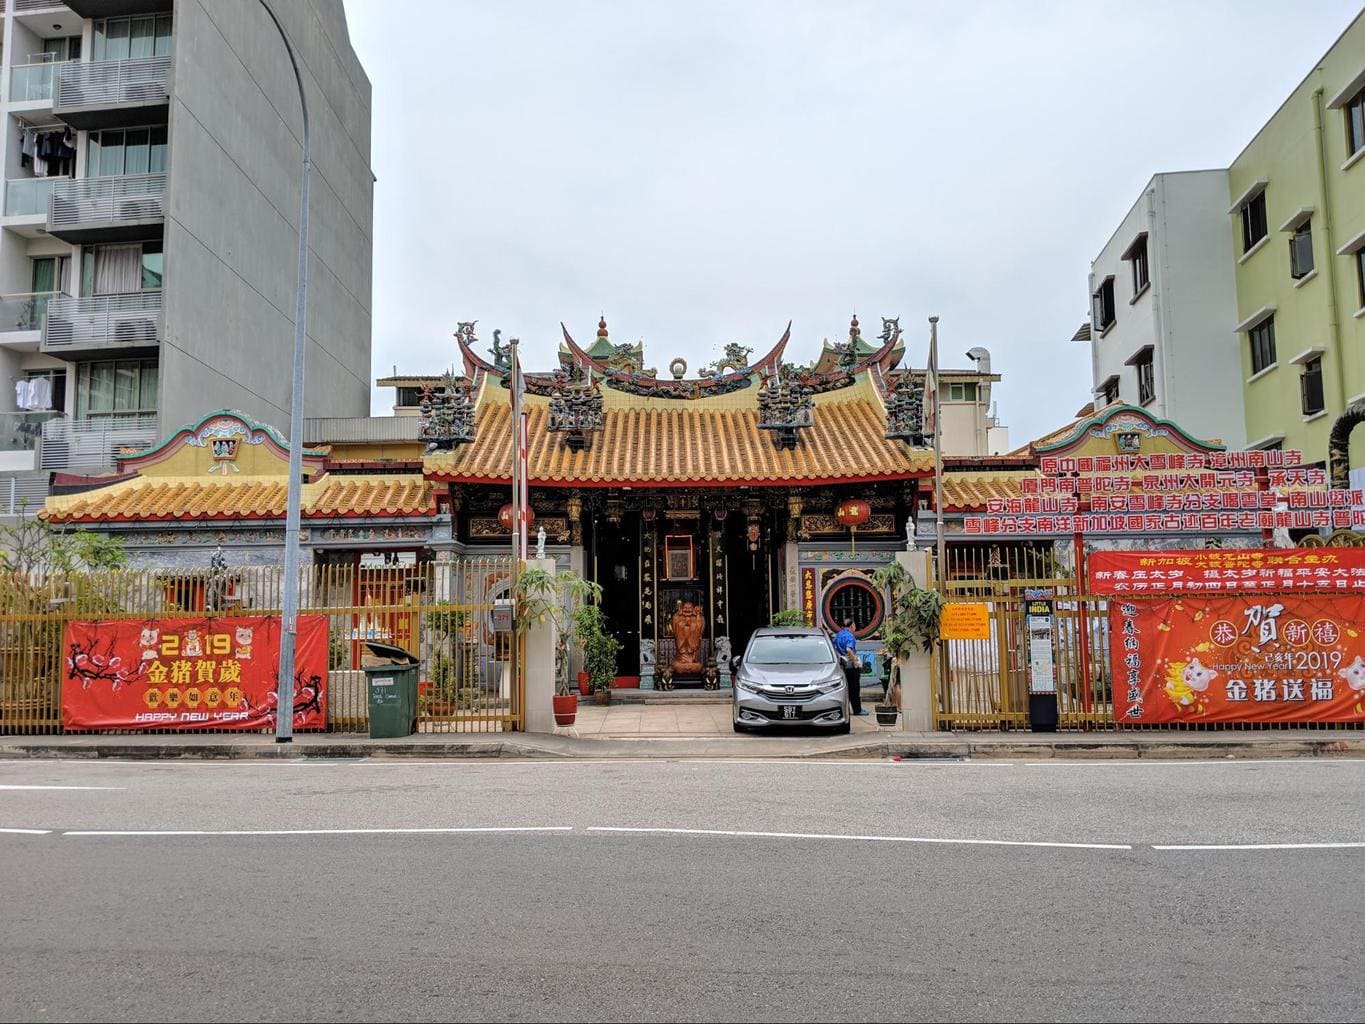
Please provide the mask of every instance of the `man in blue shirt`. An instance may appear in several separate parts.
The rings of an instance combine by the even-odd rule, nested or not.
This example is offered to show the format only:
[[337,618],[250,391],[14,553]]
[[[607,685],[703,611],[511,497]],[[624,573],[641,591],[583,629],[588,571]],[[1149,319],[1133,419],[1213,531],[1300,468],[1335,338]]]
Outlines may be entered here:
[[853,621],[851,617],[846,617],[843,623],[843,628],[835,635],[833,643],[843,665],[852,713],[856,716],[866,716],[867,712],[861,707],[861,660],[858,656],[856,648],[856,637],[852,631]]

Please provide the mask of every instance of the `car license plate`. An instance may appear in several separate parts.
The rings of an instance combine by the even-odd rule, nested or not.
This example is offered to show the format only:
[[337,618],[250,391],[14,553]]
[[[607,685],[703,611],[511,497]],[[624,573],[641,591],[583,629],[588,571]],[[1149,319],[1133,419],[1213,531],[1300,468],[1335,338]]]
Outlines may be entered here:
[[798,709],[796,705],[782,705],[782,719],[796,719],[798,716]]

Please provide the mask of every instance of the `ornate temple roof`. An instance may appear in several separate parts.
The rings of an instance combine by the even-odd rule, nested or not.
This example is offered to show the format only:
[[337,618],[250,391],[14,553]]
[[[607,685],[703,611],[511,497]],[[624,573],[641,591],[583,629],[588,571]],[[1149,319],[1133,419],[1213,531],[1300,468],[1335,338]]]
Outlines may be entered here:
[[[603,430],[590,448],[575,451],[547,429],[548,402],[532,394],[527,397],[530,479],[532,486],[574,485],[584,487],[622,485],[653,487],[740,484],[766,485],[904,479],[932,473],[932,452],[885,439],[885,421],[880,396],[865,376],[852,386],[815,397],[812,422],[795,448],[779,449],[760,427],[754,398],[742,393],[689,404],[604,392]],[[454,482],[503,482],[511,479],[513,452],[511,410],[503,392],[489,381],[480,397],[476,440],[455,450],[426,456],[423,470],[430,479]]]
[[1020,482],[1027,478],[1038,478],[1037,470],[1028,469],[1019,471],[945,472],[942,479],[943,505],[945,513],[985,509],[989,500],[1022,497]]
[[[286,511],[286,477],[276,476],[211,482],[193,478],[136,478],[84,493],[48,498],[44,517],[53,522],[141,522],[145,521],[283,519]],[[435,515],[436,506],[431,483],[418,474],[395,476],[330,476],[303,486],[302,507],[305,518],[410,516]]]

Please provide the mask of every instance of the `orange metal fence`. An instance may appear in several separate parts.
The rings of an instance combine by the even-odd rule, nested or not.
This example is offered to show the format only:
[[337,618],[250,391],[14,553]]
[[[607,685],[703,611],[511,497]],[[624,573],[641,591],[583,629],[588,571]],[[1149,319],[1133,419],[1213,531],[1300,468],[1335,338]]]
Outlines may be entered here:
[[[510,638],[492,631],[493,603],[507,596],[513,560],[506,556],[487,556],[409,566],[318,565],[301,569],[299,613],[325,616],[329,619],[327,729],[340,733],[368,730],[368,693],[362,666],[368,639],[403,647],[419,657],[419,731],[480,732],[517,730],[524,725],[524,679],[514,672]],[[279,614],[283,572],[273,565],[199,570],[138,569],[52,575],[37,581],[6,580],[0,590],[0,734],[51,734],[61,732],[61,688],[64,674],[63,643],[68,623],[78,620],[161,618],[208,614],[225,616]]]

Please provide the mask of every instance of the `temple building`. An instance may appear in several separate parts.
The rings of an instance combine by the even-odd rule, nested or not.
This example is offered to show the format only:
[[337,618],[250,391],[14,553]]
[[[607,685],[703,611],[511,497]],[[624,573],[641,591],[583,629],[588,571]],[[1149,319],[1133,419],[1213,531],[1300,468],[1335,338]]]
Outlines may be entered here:
[[[722,686],[721,668],[780,609],[800,609],[811,622],[826,625],[851,619],[874,660],[887,597],[870,581],[873,571],[922,533],[925,510],[932,510],[934,457],[923,419],[924,371],[903,367],[905,345],[896,320],[885,320],[876,342],[865,341],[855,316],[846,342],[830,344],[807,366],[785,360],[791,327],[759,358],[738,344],[692,375],[680,357],[660,369],[649,364],[643,344],[614,344],[603,319],[591,344],[581,347],[565,328],[557,368],[524,373],[532,536],[544,530],[546,555],[602,584],[607,623],[620,643],[619,686]],[[508,347],[495,331],[492,351],[481,352],[471,323],[457,333],[460,372],[436,376],[393,376],[378,383],[398,388],[397,416],[309,421],[305,441],[302,538],[305,564],[407,569],[445,591],[461,564],[509,552],[507,514],[514,459]],[[273,429],[238,413],[219,410],[180,430],[153,449],[121,455],[114,478],[59,477],[44,514],[51,520],[121,536],[134,564],[173,570],[203,565],[219,547],[230,565],[278,565],[287,491],[286,443]],[[939,371],[940,420],[947,462],[963,484],[945,487],[945,501],[973,500],[984,478],[1005,489],[1030,468],[1029,458],[998,455],[1007,446],[992,411],[989,353],[973,348],[974,369]],[[506,573],[487,575],[481,600],[506,596]],[[677,651],[677,616],[700,641]]]

